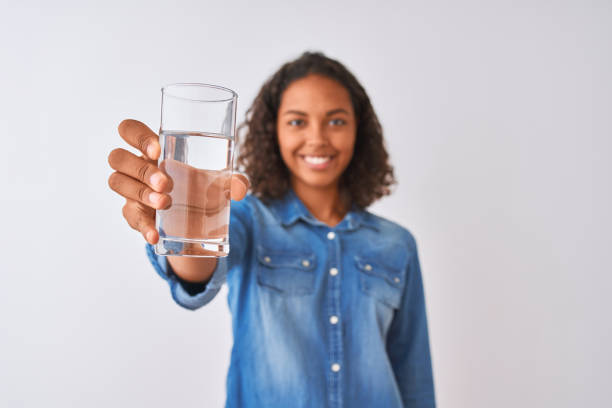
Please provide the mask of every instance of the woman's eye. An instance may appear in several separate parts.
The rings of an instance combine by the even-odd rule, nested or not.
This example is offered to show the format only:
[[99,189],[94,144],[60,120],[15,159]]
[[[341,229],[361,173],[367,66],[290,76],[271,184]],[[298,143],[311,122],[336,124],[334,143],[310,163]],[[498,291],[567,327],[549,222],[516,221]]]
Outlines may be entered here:
[[291,120],[287,123],[291,126],[300,126],[305,123],[304,122],[302,119],[294,119],[292,120]]
[[340,126],[346,124],[346,121],[342,119],[331,119],[329,123],[333,126]]

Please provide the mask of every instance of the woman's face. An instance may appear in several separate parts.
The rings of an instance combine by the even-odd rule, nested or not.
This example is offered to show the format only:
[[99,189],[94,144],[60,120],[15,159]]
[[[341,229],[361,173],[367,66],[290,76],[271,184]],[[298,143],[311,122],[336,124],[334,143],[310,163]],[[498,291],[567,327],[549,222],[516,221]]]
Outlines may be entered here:
[[316,75],[310,75],[292,82],[283,93],[277,119],[277,132],[281,155],[290,172],[294,189],[302,187],[313,188],[324,188],[337,187],[339,178],[350,162],[353,152],[356,135],[356,120],[349,93],[341,84],[324,76]]

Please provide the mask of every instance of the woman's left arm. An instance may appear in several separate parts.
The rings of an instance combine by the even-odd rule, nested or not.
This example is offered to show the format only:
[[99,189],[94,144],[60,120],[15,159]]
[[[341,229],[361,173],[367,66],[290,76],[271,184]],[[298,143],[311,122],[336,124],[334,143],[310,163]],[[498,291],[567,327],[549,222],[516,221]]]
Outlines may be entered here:
[[412,246],[406,274],[406,283],[400,308],[396,312],[388,334],[386,347],[402,397],[405,407],[423,408],[435,407],[435,399],[427,320],[423,285],[416,244],[412,238]]

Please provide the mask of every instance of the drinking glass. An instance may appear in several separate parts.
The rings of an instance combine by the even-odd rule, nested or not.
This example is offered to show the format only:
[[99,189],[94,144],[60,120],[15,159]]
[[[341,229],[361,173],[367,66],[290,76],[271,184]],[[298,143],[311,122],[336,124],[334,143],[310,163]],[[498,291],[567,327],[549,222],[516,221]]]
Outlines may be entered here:
[[179,83],[163,86],[162,91],[160,142],[163,149],[157,166],[173,180],[173,188],[170,194],[172,200],[170,208],[156,211],[156,225],[160,238],[154,249],[157,254],[199,257],[225,257],[229,251],[230,179],[232,174],[235,133],[237,95],[234,91],[220,86],[190,83]]

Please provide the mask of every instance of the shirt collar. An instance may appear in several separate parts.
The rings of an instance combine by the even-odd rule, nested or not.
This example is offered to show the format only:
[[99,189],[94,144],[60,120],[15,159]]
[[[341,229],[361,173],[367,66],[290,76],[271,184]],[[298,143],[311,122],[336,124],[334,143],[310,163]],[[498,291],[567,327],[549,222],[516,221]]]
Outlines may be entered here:
[[[275,200],[270,203],[270,207],[277,217],[283,226],[289,226],[300,220],[315,226],[324,226],[330,228],[326,224],[316,219],[305,206],[291,188],[286,195],[281,199]],[[339,230],[353,230],[358,228],[363,225],[377,230],[377,226],[371,214],[361,209],[353,203],[352,209],[346,214],[344,218],[334,229]]]

